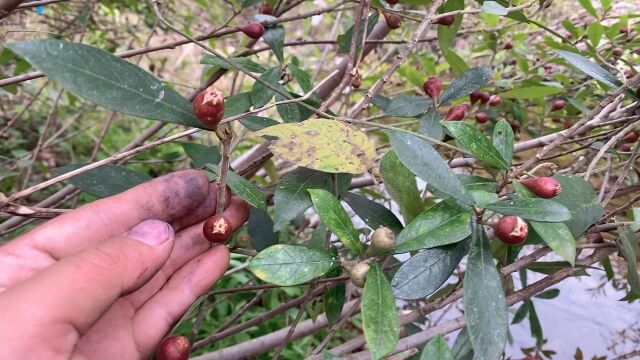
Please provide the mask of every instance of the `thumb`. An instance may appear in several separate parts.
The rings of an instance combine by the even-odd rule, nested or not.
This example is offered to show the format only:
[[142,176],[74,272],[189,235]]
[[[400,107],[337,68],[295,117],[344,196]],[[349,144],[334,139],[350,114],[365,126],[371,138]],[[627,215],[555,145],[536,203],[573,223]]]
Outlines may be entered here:
[[7,290],[5,295],[21,299],[23,309],[39,309],[41,319],[47,323],[63,323],[72,325],[82,334],[121,296],[138,288],[151,278],[167,260],[172,250],[174,242],[174,230],[169,224],[159,220],[146,220],[124,234],[65,258],[14,288]]

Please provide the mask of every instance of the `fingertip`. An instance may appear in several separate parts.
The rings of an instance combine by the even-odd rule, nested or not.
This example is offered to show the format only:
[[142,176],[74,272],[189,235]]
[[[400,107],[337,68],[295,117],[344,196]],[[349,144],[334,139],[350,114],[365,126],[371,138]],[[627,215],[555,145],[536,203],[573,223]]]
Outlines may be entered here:
[[250,212],[251,206],[244,200],[238,196],[232,196],[229,202],[228,207],[224,210],[223,214],[232,224],[235,231],[239,228],[248,220]]

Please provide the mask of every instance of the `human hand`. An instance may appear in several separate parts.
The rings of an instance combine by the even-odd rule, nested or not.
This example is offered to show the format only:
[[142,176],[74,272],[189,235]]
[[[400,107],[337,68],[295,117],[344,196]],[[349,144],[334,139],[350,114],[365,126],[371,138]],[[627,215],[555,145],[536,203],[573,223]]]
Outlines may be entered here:
[[[0,359],[130,359],[147,358],[175,323],[195,300],[223,276],[229,261],[229,252],[225,246],[212,246],[202,236],[202,222],[215,212],[217,187],[208,182],[203,171],[187,170],[163,176],[117,195],[96,201],[45,223],[0,248]],[[236,230],[248,219],[249,205],[237,197],[232,197],[224,213]]]

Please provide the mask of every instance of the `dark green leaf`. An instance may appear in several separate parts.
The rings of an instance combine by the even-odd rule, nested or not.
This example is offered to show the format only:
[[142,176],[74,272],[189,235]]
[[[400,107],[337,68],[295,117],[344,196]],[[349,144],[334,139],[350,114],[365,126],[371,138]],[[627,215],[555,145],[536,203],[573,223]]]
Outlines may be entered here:
[[293,75],[297,80],[303,92],[307,93],[313,89],[313,85],[311,80],[311,76],[303,70],[297,66],[293,64],[289,64],[288,66],[291,71]]
[[505,169],[509,169],[510,166],[506,163],[502,156],[487,138],[487,137],[473,126],[465,122],[459,121],[441,121],[441,124],[447,128],[447,129],[465,149],[472,153],[475,157],[489,165],[498,168]]
[[397,96],[391,100],[391,102],[385,111],[385,114],[390,116],[409,117],[413,117],[425,113],[433,103],[431,99],[425,96],[418,97],[416,96]]
[[498,194],[481,190],[472,190],[468,192],[474,199],[475,206],[479,208],[484,208],[488,204],[494,203],[500,200]]
[[467,268],[464,278],[464,307],[470,339],[477,358],[485,360],[500,359],[504,350],[507,337],[508,321],[506,302],[499,273],[496,268],[488,241],[482,225],[474,223],[472,225],[472,241],[467,262]]
[[440,99],[440,104],[445,104],[468,95],[472,92],[481,88],[491,79],[492,73],[491,69],[484,67],[475,67],[466,71],[452,82],[443,93]]
[[573,237],[568,227],[564,223],[558,222],[550,223],[552,222],[546,222],[530,221],[529,223],[538,236],[547,243],[552,250],[557,254],[567,261],[573,266],[575,261],[576,249],[575,239]]
[[401,253],[440,246],[459,242],[470,235],[470,230],[468,225],[471,209],[462,207],[453,201],[443,201],[423,212],[404,228],[397,237],[397,244],[394,250],[395,253]]
[[277,232],[274,232],[274,226],[271,217],[266,212],[251,206],[250,212],[250,216],[247,223],[247,229],[250,239],[251,244],[256,251],[261,251],[271,246],[278,244],[279,241]]
[[402,163],[416,175],[427,182],[432,187],[467,204],[473,203],[473,199],[465,191],[458,179],[437,151],[427,142],[409,134],[393,131],[386,132],[393,147]]
[[275,219],[275,227],[279,229],[298,216],[313,205],[308,189],[320,189],[331,190],[331,178],[330,174],[306,168],[299,167],[283,176],[275,191],[274,197]]
[[599,65],[576,53],[562,50],[555,50],[559,55],[582,72],[612,88],[618,88],[622,83],[613,75]]
[[342,198],[365,223],[374,230],[383,226],[388,228],[397,234],[402,230],[402,225],[395,215],[388,209],[384,206],[359,194],[348,192],[342,193]]
[[411,221],[422,211],[422,206],[420,194],[417,188],[415,177],[410,170],[405,167],[399,159],[395,151],[389,150],[382,158],[380,162],[380,172],[385,188],[391,197],[398,205],[406,224]]
[[551,200],[536,198],[521,198],[502,201],[491,204],[485,206],[486,209],[505,215],[518,215],[524,219],[537,221],[552,222],[560,222],[565,221],[571,218],[571,214],[567,208],[560,204]]
[[[256,81],[253,86],[251,92],[251,98],[252,104],[254,108],[258,108],[263,106],[269,102],[276,92],[266,86],[261,82]],[[282,92],[287,93],[286,89],[279,83],[280,77],[280,70],[278,67],[274,67],[263,73],[259,79],[277,89],[280,89]]]
[[525,319],[528,314],[530,300],[526,299],[523,303],[518,309],[515,313],[512,320],[511,324],[517,324],[521,322]]
[[139,117],[195,127],[203,127],[193,114],[191,103],[174,90],[166,86],[152,75],[138,67],[109,53],[91,46],[59,40],[31,40],[9,44],[8,47],[50,78],[59,83],[67,90],[78,96],[85,98],[113,110]]
[[375,261],[371,266],[367,276],[362,297],[361,309],[364,334],[372,359],[377,360],[381,358],[395,348],[399,335],[399,320],[396,311],[396,305],[389,282]]
[[428,296],[436,291],[451,275],[466,253],[468,241],[462,241],[457,244],[449,245],[425,250],[420,252],[405,262],[397,271],[392,281],[392,287],[395,297],[403,299],[419,299]]
[[506,162],[509,167],[512,163],[513,154],[514,136],[513,130],[510,125],[506,120],[502,119],[496,123],[493,133],[493,145],[498,151]]
[[420,358],[420,360],[455,360],[452,352],[442,335],[438,334],[436,337],[429,341],[422,351]]
[[[241,68],[250,72],[261,73],[268,71],[266,67],[260,64],[259,64],[248,58],[240,57],[232,57],[228,59],[241,67]],[[228,62],[216,56],[205,54],[199,63],[206,64],[216,66],[223,69],[232,70],[236,69]]]
[[619,236],[618,241],[618,247],[620,255],[627,261],[627,278],[630,288],[629,293],[621,300],[630,301],[640,298],[640,282],[637,267],[637,260],[638,238],[637,236],[629,226],[618,227]]
[[469,336],[467,327],[466,326],[462,328],[453,344],[452,351],[456,360],[472,360],[474,355],[473,348]]
[[325,250],[311,249],[303,246],[278,244],[270,247],[260,252],[251,262],[248,269],[257,277],[264,281],[282,286],[289,286],[301,284],[323,275],[335,267],[339,265],[339,259],[331,253]]
[[263,0],[243,0],[242,3],[241,8],[243,9],[261,4],[263,3]]
[[[229,186],[233,193],[241,197],[251,205],[261,210],[266,211],[266,206],[265,195],[249,181],[243,177],[229,170],[227,177],[227,185]],[[220,175],[220,170],[218,166],[213,164],[206,164],[206,168],[218,176]]]
[[[345,33],[338,36],[337,41],[339,47],[338,52],[340,54],[344,54],[349,53],[352,45],[353,35],[353,26],[351,26]],[[370,34],[378,20],[379,15],[377,11],[374,11],[369,17],[367,21],[367,35]],[[360,44],[362,43],[362,39],[364,31],[364,22],[361,22],[361,24],[357,38],[356,45],[359,53]]]
[[[564,261],[553,261],[549,262],[537,262],[530,265],[526,266],[526,269],[543,274],[547,275],[551,275],[563,269],[572,267],[571,263]],[[575,276],[588,276],[588,273],[582,269],[577,272]]]
[[[324,294],[324,305],[327,318],[330,325],[336,324],[339,320],[345,303],[346,288],[346,284],[342,282],[328,288]],[[338,267],[328,273],[326,277],[328,278],[341,276],[341,269]]]
[[536,339],[536,344],[540,347],[543,343],[543,337],[541,325],[534,306],[533,302],[531,302],[529,312],[529,319],[531,335]]
[[246,128],[250,131],[258,131],[271,126],[279,124],[280,123],[275,120],[268,118],[256,116],[248,116],[239,120],[239,122]]
[[[437,32],[440,49],[443,51],[445,50],[449,50],[453,44],[457,33],[462,21],[463,15],[456,15],[454,23],[449,26],[437,26]],[[441,13],[445,13],[464,9],[464,0],[447,0],[440,10]]]
[[580,176],[566,175],[556,175],[552,177],[561,184],[562,190],[560,194],[553,198],[554,201],[563,205],[571,212],[571,219],[564,222],[569,228],[574,237],[578,237],[590,226],[602,217],[604,210],[601,204],[597,199],[597,196],[592,186]]
[[490,192],[494,191],[496,189],[498,184],[493,180],[478,176],[462,174],[456,175],[463,185],[465,189],[470,191],[474,190],[478,190]]
[[387,97],[380,95],[376,95],[372,98],[371,102],[377,107],[384,111],[385,110],[387,109],[391,102],[391,99]]
[[252,103],[251,96],[251,92],[243,92],[232,96],[225,99],[224,103],[225,107],[225,112],[224,117],[226,118],[245,113],[251,108]]
[[195,168],[200,168],[209,163],[215,164],[220,162],[221,156],[216,146],[208,146],[200,144],[194,143],[180,143],[180,144],[187,155],[193,162]]
[[[446,49],[442,51],[442,55],[449,64],[452,70],[456,75],[460,75],[464,74],[464,72],[469,70],[469,65],[455,52],[450,49]],[[443,104],[442,99],[440,104]]]
[[330,231],[334,233],[345,246],[354,253],[359,254],[362,252],[362,245],[359,239],[358,233],[353,224],[349,216],[340,203],[340,202],[331,192],[321,189],[309,189],[308,192],[310,193],[313,204],[319,216]]
[[549,289],[540,293],[534,296],[537,298],[544,299],[551,299],[555,298],[560,294],[560,290],[558,289],[552,288],[554,289]]
[[[86,192],[101,197],[108,197],[120,193],[145,182],[152,179],[150,176],[138,172],[119,165],[107,164],[102,166],[74,176],[66,181]],[[57,168],[52,170],[53,176],[58,176],[85,166],[90,163],[80,163]]]
[[280,63],[284,63],[284,56],[283,52],[285,33],[284,26],[280,25],[267,26],[262,38],[269,46],[273,52]]
[[430,137],[437,140],[442,140],[444,136],[444,129],[440,122],[442,120],[439,113],[433,109],[430,109],[427,113],[420,117],[419,122],[419,133]]

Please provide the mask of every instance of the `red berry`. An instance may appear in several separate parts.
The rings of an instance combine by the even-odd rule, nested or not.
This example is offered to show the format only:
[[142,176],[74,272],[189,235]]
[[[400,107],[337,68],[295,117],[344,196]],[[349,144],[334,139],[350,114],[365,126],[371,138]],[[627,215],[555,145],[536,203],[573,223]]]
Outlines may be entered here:
[[508,41],[510,42],[505,43],[504,48],[506,50],[510,50],[514,47],[513,46],[512,42]]
[[536,195],[542,198],[549,199],[554,197],[560,194],[562,190],[561,185],[554,179],[550,177],[538,177],[536,178],[526,179],[521,181],[521,183]]
[[628,34],[629,32],[629,31],[628,27],[624,26],[620,28],[619,31],[620,34]]
[[231,223],[227,218],[222,215],[218,214],[211,217],[206,220],[203,226],[203,234],[207,240],[213,243],[224,243],[229,239],[233,232],[233,227]]
[[390,13],[386,12],[382,12],[385,19],[386,25],[391,29],[396,29],[400,27],[402,22],[402,21],[401,17],[395,14]]
[[398,0],[387,0],[387,3],[391,5],[394,5],[398,3],[400,1]]
[[624,70],[624,77],[627,79],[632,78],[634,75],[632,70],[631,69],[628,69]]
[[482,94],[479,90],[475,90],[477,91],[474,91],[469,95],[470,101],[472,105],[481,100],[482,96]]
[[156,355],[157,360],[187,360],[189,356],[190,352],[190,342],[186,337],[178,335],[174,335],[166,338],[161,342],[157,350]]
[[528,231],[528,226],[526,222],[521,218],[517,216],[513,215],[504,217],[494,226],[494,230],[496,235],[502,242],[513,245],[518,245],[525,241]]
[[638,133],[636,131],[632,131],[625,136],[624,139],[627,143],[633,143],[637,141],[638,141],[639,137],[640,137]]
[[489,100],[488,103],[488,105],[492,107],[497,106],[499,106],[502,102],[502,100],[500,96],[496,95],[492,95]]
[[423,84],[423,89],[428,96],[436,103],[438,102],[441,92],[442,88],[442,84],[440,80],[436,77],[432,76],[426,80]]
[[624,51],[622,48],[614,48],[612,51],[612,55],[616,57],[621,57],[623,55]]
[[482,104],[488,103],[491,98],[491,94],[487,92],[482,92],[480,95],[480,100]]
[[478,112],[475,116],[476,121],[479,123],[486,123],[488,120],[488,115],[484,112]]
[[244,25],[240,28],[239,29],[245,34],[249,37],[253,39],[259,39],[264,34],[264,30],[265,30],[262,24],[255,22],[251,22]]
[[439,18],[435,21],[432,23],[445,26],[449,26],[453,24],[455,21],[455,16],[453,15],[446,15],[446,16]]
[[622,152],[631,152],[632,149],[630,144],[626,143],[624,143],[620,145],[618,149]]
[[562,119],[558,118],[552,118],[552,122],[557,123],[561,123],[562,121]]
[[467,104],[462,104],[460,105],[452,106],[449,110],[444,119],[444,120],[449,121],[458,121],[464,119],[466,115],[466,113],[468,106]]
[[272,15],[273,13],[273,8],[269,3],[265,2],[266,3],[263,3],[260,9],[260,13],[263,14],[268,15]]
[[210,128],[215,128],[224,116],[224,96],[212,85],[197,94],[193,101],[193,110],[197,118],[206,126]]
[[556,111],[561,109],[564,108],[565,105],[565,101],[560,99],[561,100],[558,100],[554,101],[551,107],[551,112]]

